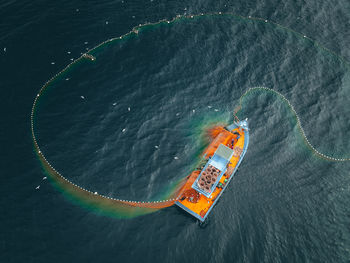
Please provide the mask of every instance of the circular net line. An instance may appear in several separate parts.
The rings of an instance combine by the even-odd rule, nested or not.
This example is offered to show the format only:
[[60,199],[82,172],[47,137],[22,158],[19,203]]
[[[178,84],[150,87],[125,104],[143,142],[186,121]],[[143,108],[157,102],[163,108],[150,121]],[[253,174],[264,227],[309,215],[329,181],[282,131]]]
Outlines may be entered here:
[[[47,81],[41,88],[35,98],[32,107],[30,118],[32,139],[33,141],[35,150],[45,167],[53,173],[61,184],[68,185],[77,191],[94,199],[103,199],[134,207],[149,208],[159,209],[173,205],[178,198],[177,194],[181,191],[181,187],[186,180],[181,180],[176,190],[169,199],[156,201],[137,201],[114,198],[97,193],[81,187],[65,177],[51,165],[40,148],[35,134],[34,123],[34,117],[39,98],[52,82],[78,62],[86,59],[92,61],[97,60],[91,53],[106,44],[115,41],[121,40],[133,34],[137,35],[141,29],[147,26],[151,26],[163,24],[170,24],[182,20],[188,20],[203,17],[214,17],[225,16],[271,24],[277,27],[293,33],[297,36],[308,40],[318,47],[338,58],[349,70],[350,68],[348,62],[342,57],[320,44],[316,41],[290,28],[284,26],[278,23],[261,18],[249,16],[247,17],[228,12],[215,12],[203,14],[205,13],[189,15],[178,15],[170,20],[162,19],[157,22],[140,24],[127,33],[120,36],[112,38],[102,42],[89,50],[73,61]],[[278,92],[272,89],[264,87],[255,87],[247,90],[239,99],[239,106],[235,108],[234,115],[235,119],[238,120],[237,114],[243,107],[242,101],[244,97],[253,92],[271,92],[280,97],[283,101],[287,103],[289,107],[296,119],[299,130],[307,145],[315,155],[326,160],[338,162],[350,161],[350,158],[335,158],[322,153],[315,149],[308,139],[301,124],[300,119],[293,106],[285,96]]]
[[[242,105],[244,97],[248,96],[250,93],[259,92],[266,92],[271,93],[278,96],[281,100],[287,104],[289,109],[293,114],[297,122],[297,126],[299,130],[301,135],[303,138],[305,143],[308,147],[316,156],[329,161],[341,162],[350,161],[350,158],[336,158],[322,153],[316,149],[315,148],[310,142],[306,135],[301,123],[299,116],[293,106],[287,98],[282,94],[281,93],[270,88],[264,87],[252,87],[254,88],[250,88],[242,95],[241,96],[239,100],[240,105],[237,108],[239,109],[234,113],[237,114],[242,109]],[[235,118],[237,118],[236,115]]]

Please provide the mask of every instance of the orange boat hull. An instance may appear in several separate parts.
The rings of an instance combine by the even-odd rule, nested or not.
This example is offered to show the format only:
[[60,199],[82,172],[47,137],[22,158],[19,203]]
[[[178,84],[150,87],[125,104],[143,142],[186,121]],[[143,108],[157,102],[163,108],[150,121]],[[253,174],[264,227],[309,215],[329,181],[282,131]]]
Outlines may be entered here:
[[[249,142],[249,132],[247,120],[231,125],[225,128],[223,126],[220,130],[216,130],[216,136],[203,153],[203,160],[205,160],[204,168],[195,170],[190,174],[179,195],[175,204],[201,221],[205,221],[211,210],[225,189],[232,178],[243,158],[246,152]],[[218,172],[222,173],[217,176]]]

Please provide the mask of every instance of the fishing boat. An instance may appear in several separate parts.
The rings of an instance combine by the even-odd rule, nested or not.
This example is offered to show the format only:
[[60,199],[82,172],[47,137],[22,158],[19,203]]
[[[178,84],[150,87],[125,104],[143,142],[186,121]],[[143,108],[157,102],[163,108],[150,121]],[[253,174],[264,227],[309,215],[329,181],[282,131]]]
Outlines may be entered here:
[[243,159],[248,147],[249,141],[249,136],[248,119],[241,121],[236,121],[232,124],[226,127],[221,127],[216,133],[215,137],[207,148],[205,149],[200,167],[193,171],[187,178],[187,180],[179,194],[175,204],[202,222],[204,222],[233,177]]

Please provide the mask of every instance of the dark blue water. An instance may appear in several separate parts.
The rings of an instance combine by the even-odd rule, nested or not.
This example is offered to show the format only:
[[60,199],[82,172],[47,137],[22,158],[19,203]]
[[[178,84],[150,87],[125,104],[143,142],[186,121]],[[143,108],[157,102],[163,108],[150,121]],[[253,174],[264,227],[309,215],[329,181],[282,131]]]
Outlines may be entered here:
[[291,113],[282,101],[269,94],[255,94],[245,98],[241,115],[250,119],[251,141],[247,154],[237,174],[203,226],[176,206],[147,215],[130,219],[116,219],[103,216],[72,203],[47,181],[33,150],[30,132],[30,112],[34,97],[45,82],[83,52],[109,38],[127,33],[136,25],[182,14],[222,11],[271,20],[316,40],[319,45],[273,24],[235,17],[208,17],[145,28],[136,36],[104,46],[98,50],[96,62],[84,61],[76,65],[53,84],[41,98],[36,117],[38,141],[50,162],[65,176],[79,185],[103,194],[124,199],[155,199],[173,183],[187,175],[195,164],[204,142],[200,136],[202,127],[218,121],[232,122],[232,113],[244,91],[255,86],[266,86],[284,94],[295,107],[310,142],[320,151],[335,157],[349,157],[350,75],[346,61],[350,61],[350,5],[348,1],[299,2],[257,1],[216,2],[204,1],[153,1],[143,2],[117,1],[69,1],[50,3],[43,1],[4,1],[0,3],[1,21],[0,27],[1,99],[2,118],[1,133],[1,208],[0,262],[7,262],[292,262],[350,262],[350,213],[348,204],[350,197],[349,163],[334,163],[317,158],[304,144]]

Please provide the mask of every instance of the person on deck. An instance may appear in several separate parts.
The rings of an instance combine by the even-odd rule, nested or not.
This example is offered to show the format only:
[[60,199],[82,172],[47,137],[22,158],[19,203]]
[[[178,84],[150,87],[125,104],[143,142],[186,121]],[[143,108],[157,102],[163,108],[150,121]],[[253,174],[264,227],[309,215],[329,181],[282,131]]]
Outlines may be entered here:
[[232,149],[235,143],[235,139],[232,139],[231,142],[231,147]]

